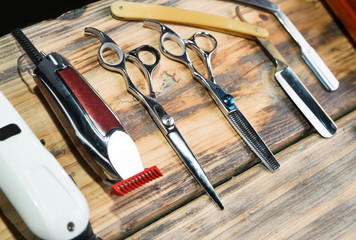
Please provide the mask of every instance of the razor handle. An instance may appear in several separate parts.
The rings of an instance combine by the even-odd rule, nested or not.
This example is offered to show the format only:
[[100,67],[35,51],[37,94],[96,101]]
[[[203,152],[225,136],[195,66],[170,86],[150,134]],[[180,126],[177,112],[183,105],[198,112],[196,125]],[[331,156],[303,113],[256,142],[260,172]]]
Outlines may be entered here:
[[87,162],[102,179],[113,183],[121,180],[118,173],[115,170],[108,156],[108,142],[112,134],[117,131],[121,131],[126,132],[119,120],[111,110],[84,78],[76,71],[69,61],[57,53],[51,53],[43,58],[34,70],[36,83],[52,109],[64,128],[79,151]]

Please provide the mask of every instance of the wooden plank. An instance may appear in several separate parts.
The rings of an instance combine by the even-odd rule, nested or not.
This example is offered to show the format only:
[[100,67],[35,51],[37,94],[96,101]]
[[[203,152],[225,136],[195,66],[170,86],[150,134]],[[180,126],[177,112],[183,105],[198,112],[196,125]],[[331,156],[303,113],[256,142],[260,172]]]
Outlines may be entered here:
[[17,213],[15,209],[5,196],[3,192],[0,191],[0,207],[1,205],[0,214],[0,239],[5,240],[9,240],[13,239],[20,240],[30,239],[33,240],[37,240],[38,238],[34,236],[32,232],[28,228],[25,224],[22,219]]
[[281,169],[272,175],[259,165],[257,165],[218,187],[225,209],[220,211],[213,207],[210,200],[205,195],[199,198],[175,211],[131,236],[129,239],[354,239],[356,232],[356,111],[337,122],[340,127],[337,135],[330,140],[322,139],[314,134],[277,154],[283,165]]
[[[16,69],[16,61],[21,52],[19,47],[10,35],[0,38],[0,89],[15,107],[38,137],[46,141],[46,146],[66,170],[75,180],[89,203],[94,231],[105,238],[111,238],[123,236],[162,216],[199,195],[202,191],[165,140],[143,107],[126,92],[124,81],[119,75],[106,71],[98,64],[96,54],[100,43],[94,38],[83,35],[83,28],[89,26],[106,31],[126,52],[143,44],[151,44],[158,49],[158,32],[143,28],[141,23],[115,20],[109,15],[109,6],[114,1],[100,1],[88,6],[82,15],[72,19],[59,18],[42,22],[23,30],[38,49],[47,53],[56,51],[68,58],[98,92],[119,117],[135,141],[139,150],[145,167],[157,165],[165,176],[121,198],[108,196],[109,187],[103,184],[77,152],[36,87],[32,78],[25,73],[22,81]],[[310,127],[276,83],[272,74],[272,64],[255,43],[249,40],[212,31],[208,31],[218,39],[218,48],[212,60],[213,70],[218,83],[235,97],[238,106],[272,149],[276,151],[310,133]],[[213,183],[218,183],[258,161],[225,119],[203,88],[196,82],[192,80],[189,72],[185,67],[162,56],[161,63],[154,76],[154,85],[158,94],[158,100],[175,119],[177,126]],[[284,55],[299,77],[329,114],[335,119],[354,109],[356,105],[355,86],[356,70],[356,52],[320,2],[310,3],[303,0],[285,0],[279,2],[283,10],[297,26],[341,82],[339,91],[331,93],[326,91],[302,61],[296,46],[277,21],[270,15],[255,11],[246,11],[245,17],[250,21],[268,29],[271,34],[270,39]],[[215,14],[231,18],[235,17],[234,9],[235,4],[227,1],[199,0],[193,2],[188,0],[172,1],[158,0],[151,3],[168,5]],[[183,37],[187,38],[200,29],[183,26],[167,25]]]
[[14,228],[10,222],[0,213],[0,238],[4,240],[10,240],[14,239],[14,235],[12,231],[11,233],[10,227],[12,229]]

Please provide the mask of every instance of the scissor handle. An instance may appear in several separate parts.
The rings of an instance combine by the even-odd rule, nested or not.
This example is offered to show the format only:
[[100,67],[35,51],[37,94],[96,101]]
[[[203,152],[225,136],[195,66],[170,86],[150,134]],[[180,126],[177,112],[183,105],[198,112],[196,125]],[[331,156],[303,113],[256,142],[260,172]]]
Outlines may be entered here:
[[[206,69],[208,73],[208,80],[211,82],[215,83],[215,79],[212,70],[211,61],[211,57],[212,55],[215,51],[217,47],[217,41],[214,36],[208,33],[204,32],[196,32],[192,37],[187,40],[185,40],[186,44],[186,46],[191,47],[196,51],[198,52],[199,56],[204,62],[206,66]],[[207,49],[206,46],[202,46],[201,47],[199,43],[197,43],[196,39],[202,37],[207,40],[208,40],[208,44],[209,46]],[[195,69],[195,75],[196,75],[200,78],[202,77],[200,73],[198,73]]]
[[[185,44],[184,40],[179,37],[176,33],[169,28],[157,21],[149,19],[145,19],[143,23],[145,27],[147,27],[158,31],[161,33],[159,46],[161,51],[162,51],[165,56],[173,60],[181,62],[185,64],[187,64],[191,63],[187,53]],[[178,45],[180,49],[180,53],[177,54],[172,52],[168,49],[166,48],[165,43],[166,40],[170,40],[174,42]]]
[[[192,37],[185,41],[191,45],[195,48],[200,52],[205,55],[209,56],[213,53],[214,53],[217,47],[217,41],[214,36],[206,32],[196,32]],[[204,46],[200,46],[199,42],[198,44],[196,40],[196,39],[200,37],[204,37],[203,38],[207,39],[210,44],[209,48],[207,48]]]
[[[174,31],[159,22],[152,20],[146,19],[144,22],[144,26],[157,30],[161,33],[160,40],[160,48],[164,55],[173,60],[178,61],[186,65],[191,71],[192,75],[200,81],[205,85],[209,85],[208,81],[209,82],[216,83],[212,72],[211,65],[211,57],[212,53],[216,50],[217,45],[217,41],[211,34],[204,32],[199,32],[195,33],[192,37],[186,40],[181,39]],[[208,77],[209,78],[205,79],[194,66],[188,55],[187,47],[189,47],[198,52],[198,56],[204,61],[208,72]],[[176,43],[179,47],[181,51],[178,53],[173,53],[166,48],[165,43],[166,40],[170,40]],[[199,45],[196,40],[199,37],[203,37],[207,39],[211,42],[211,47],[208,49]]]
[[[98,51],[98,57],[100,62],[102,66],[109,70],[114,71],[126,72],[125,67],[125,59],[124,54],[120,47],[107,35],[103,32],[95,28],[90,27],[86,27],[84,31],[86,35],[90,35],[90,34],[98,38],[101,42],[102,43]],[[111,50],[115,52],[118,58],[118,59],[116,63],[112,63],[107,61],[104,56],[104,51],[106,51],[107,50]]]
[[[161,33],[160,41],[160,45],[164,53],[166,53],[177,59],[180,59],[185,60],[186,58],[187,53],[184,40],[179,37],[176,33],[168,31]],[[178,45],[180,49],[180,53],[176,54],[172,52],[166,48],[166,40],[170,40],[174,42]]]
[[[98,38],[102,43],[99,49],[98,53],[98,57],[100,62],[103,67],[109,70],[113,71],[118,72],[123,75],[126,83],[127,89],[130,93],[134,95],[138,100],[140,100],[149,108],[153,107],[155,101],[150,100],[156,99],[152,84],[152,73],[158,64],[160,60],[160,54],[158,50],[149,45],[144,45],[137,48],[129,52],[124,54],[120,47],[108,36],[103,32],[95,28],[87,27],[85,30],[85,34],[91,34]],[[149,98],[142,94],[134,84],[131,80],[126,69],[126,60],[134,62],[136,66],[140,69],[148,81],[150,93]],[[118,62],[114,63],[109,62],[105,59],[104,55],[104,51],[110,49],[117,54],[118,58]],[[155,58],[154,64],[145,63],[145,61],[140,58],[140,53],[145,51],[150,52]]]
[[[152,82],[152,73],[159,63],[160,61],[160,54],[158,50],[153,47],[149,45],[143,45],[125,54],[125,58],[136,63],[136,66],[139,67],[142,72],[145,76],[148,81],[150,90],[150,96],[153,97],[155,96],[153,89]],[[142,53],[143,52],[147,52],[152,53],[155,59],[153,63],[151,64],[147,63],[140,57],[140,53]],[[129,87],[135,87],[132,82],[133,81],[129,81]]]

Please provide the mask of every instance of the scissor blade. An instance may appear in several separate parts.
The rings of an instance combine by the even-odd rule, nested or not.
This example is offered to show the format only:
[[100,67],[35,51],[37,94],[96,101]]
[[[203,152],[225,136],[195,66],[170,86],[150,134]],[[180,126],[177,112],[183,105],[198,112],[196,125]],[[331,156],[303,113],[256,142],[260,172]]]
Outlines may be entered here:
[[196,179],[210,197],[219,207],[220,209],[224,209],[223,205],[209,180],[201,166],[190,149],[177,129],[176,130],[167,134],[166,137],[173,148],[177,154],[191,173]]
[[288,95],[304,115],[319,133],[322,137],[328,138],[332,137],[335,133],[337,129],[337,126],[318,103],[300,81],[291,68],[288,67],[274,74],[277,80]]
[[226,117],[231,124],[243,139],[254,152],[271,172],[273,172],[278,169],[280,165],[272,153],[259,135],[248,121],[234,103],[234,98],[230,95],[226,93],[221,87],[211,81],[207,81],[209,87],[208,88],[210,94],[219,108]]
[[228,113],[228,119],[232,125],[239,134],[248,145],[260,159],[265,166],[272,172],[278,169],[280,166],[279,162],[276,159],[273,154],[265,143],[256,131],[241,112],[236,106],[236,109]]

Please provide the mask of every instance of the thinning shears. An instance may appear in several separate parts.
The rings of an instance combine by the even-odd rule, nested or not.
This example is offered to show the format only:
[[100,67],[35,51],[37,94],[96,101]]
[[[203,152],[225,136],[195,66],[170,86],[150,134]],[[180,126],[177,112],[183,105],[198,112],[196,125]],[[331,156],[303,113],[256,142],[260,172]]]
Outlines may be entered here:
[[[147,110],[154,121],[162,133],[180,158],[192,174],[216,204],[222,209],[224,208],[217,194],[201,166],[174,124],[174,120],[172,116],[170,116],[158,102],[152,84],[152,73],[160,61],[160,55],[158,50],[148,45],[141,46],[127,53],[123,53],[121,49],[109,36],[97,29],[89,27],[84,29],[86,34],[94,35],[96,37],[102,42],[98,55],[100,63],[104,68],[121,74],[125,80],[128,92],[138,99]],[[126,61],[129,61],[133,63],[141,70],[148,82],[149,92],[149,96],[146,96],[140,92],[131,80],[126,69]],[[155,58],[154,64],[146,64],[139,58],[139,53],[143,51],[150,52]],[[103,54],[105,50],[110,50],[115,51],[119,59],[118,63],[111,63],[106,60]]]
[[[183,63],[190,69],[191,73],[196,80],[207,89],[210,95],[226,118],[247,144],[260,159],[269,170],[273,172],[279,168],[280,164],[275,158],[273,154],[254,128],[252,126],[234,103],[234,97],[226,93],[220,86],[216,84],[215,78],[212,72],[211,61],[211,57],[217,46],[217,41],[211,34],[204,32],[196,32],[191,38],[183,40],[172,30],[163,24],[153,20],[144,20],[144,26],[150,28],[160,31],[160,48],[164,55],[173,60]],[[203,61],[206,68],[208,77],[206,78],[195,68],[188,54],[187,48],[189,48],[196,52]],[[170,40],[176,43],[180,48],[181,52],[178,54],[173,53],[166,48],[165,45],[166,40]],[[195,40],[199,37],[203,37],[210,41],[211,49],[205,50],[199,46]]]

